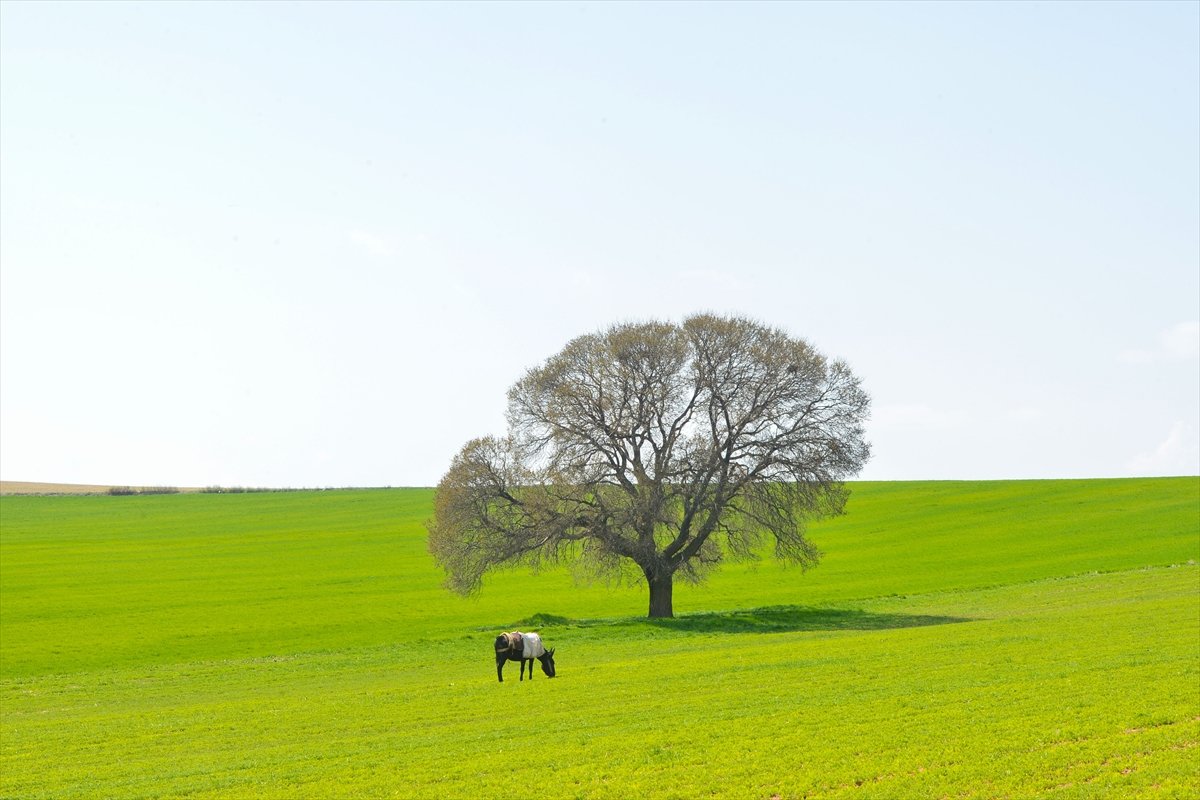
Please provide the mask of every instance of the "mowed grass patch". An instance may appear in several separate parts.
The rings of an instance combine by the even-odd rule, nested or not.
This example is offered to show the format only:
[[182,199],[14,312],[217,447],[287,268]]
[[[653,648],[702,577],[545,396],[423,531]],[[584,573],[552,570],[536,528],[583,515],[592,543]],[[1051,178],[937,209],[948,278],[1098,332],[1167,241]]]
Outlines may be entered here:
[[432,490],[411,489],[227,495],[0,497],[2,582],[0,676],[70,672],[108,666],[166,664],[202,659],[278,656],[441,637],[480,625],[480,620],[528,617],[531,608],[552,607],[571,616],[629,614],[641,606],[639,592],[575,587],[566,573],[520,574],[494,581],[482,597],[463,599],[441,588],[442,577],[426,551],[424,523],[432,513]]
[[827,557],[807,573],[766,560],[759,563],[726,565],[705,587],[676,589],[676,610],[746,608],[748,586],[753,586],[759,605],[803,604],[843,599],[1001,585],[1052,577],[1200,559],[1200,477],[1177,478],[1013,481],[959,481],[854,483],[845,516],[811,526],[811,537]]
[[1093,575],[996,589],[874,600],[857,609],[864,615],[923,621],[934,609],[955,621],[867,629],[832,627],[770,634],[690,632],[647,624],[617,623],[618,637],[602,637],[603,625],[543,631],[563,652],[561,678],[494,681],[487,637],[449,639],[434,646],[354,649],[342,652],[122,669],[5,682],[4,790],[9,796],[325,796],[468,797],[505,795],[514,765],[543,779],[538,792],[549,797],[772,797],[869,796],[1193,796],[1200,725],[1200,673],[1197,669],[1196,565]]
[[[0,795],[13,797],[312,796],[477,797],[510,794],[513,768],[545,778],[540,792],[548,797],[1194,796],[1200,706],[1200,575],[1194,562],[1200,529],[1196,479],[1110,482],[1040,482],[1028,487],[1018,484],[857,485],[850,515],[812,530],[827,559],[810,573],[734,564],[704,590],[681,592],[691,613],[670,621],[645,621],[643,590],[574,586],[565,572],[505,575],[469,601],[446,594],[423,546],[431,493],[418,491],[109,498],[2,498],[0,549]],[[559,651],[560,678],[495,682],[490,640],[500,626],[530,620]],[[1083,526],[1053,500],[1053,486],[1100,511]],[[1043,547],[991,563],[1012,537],[1040,532]],[[992,498],[975,516],[953,487]],[[922,506],[931,519],[924,539],[919,519]],[[955,536],[953,518],[973,536]]]

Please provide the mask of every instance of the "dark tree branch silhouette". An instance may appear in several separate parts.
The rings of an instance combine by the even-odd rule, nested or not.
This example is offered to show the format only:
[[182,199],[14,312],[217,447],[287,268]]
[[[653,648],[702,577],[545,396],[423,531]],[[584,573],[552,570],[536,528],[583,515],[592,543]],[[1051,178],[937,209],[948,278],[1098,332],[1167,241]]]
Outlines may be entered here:
[[437,488],[429,549],[448,574],[447,586],[465,595],[479,588],[484,574],[495,567],[569,561],[599,574],[616,573],[633,564],[650,589],[649,616],[672,617],[674,578],[697,582],[725,558],[753,558],[770,542],[777,557],[807,569],[821,556],[805,535],[806,521],[841,514],[848,496],[842,481],[860,471],[870,453],[862,431],[870,400],[845,362],[828,360],[803,341],[749,319],[704,314],[688,318],[680,325],[656,322],[618,325],[574,340],[539,367],[530,370],[508,391],[508,436],[473,439],[463,447]]

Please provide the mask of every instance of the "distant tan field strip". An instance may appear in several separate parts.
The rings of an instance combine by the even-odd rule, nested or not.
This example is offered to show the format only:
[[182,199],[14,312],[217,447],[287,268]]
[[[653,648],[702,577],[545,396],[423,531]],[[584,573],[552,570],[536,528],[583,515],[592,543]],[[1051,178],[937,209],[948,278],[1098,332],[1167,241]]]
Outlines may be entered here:
[[[7,495],[36,494],[103,494],[108,492],[112,487],[108,485],[94,485],[59,483],[48,483],[9,481],[0,481],[0,494]],[[193,488],[186,488],[180,487],[179,492],[194,492],[200,490]],[[136,489],[149,487],[131,487]]]

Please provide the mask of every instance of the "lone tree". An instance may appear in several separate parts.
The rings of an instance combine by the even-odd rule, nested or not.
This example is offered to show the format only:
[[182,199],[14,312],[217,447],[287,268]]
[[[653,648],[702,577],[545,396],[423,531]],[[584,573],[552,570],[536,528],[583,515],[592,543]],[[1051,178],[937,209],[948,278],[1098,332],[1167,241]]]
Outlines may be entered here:
[[705,314],[690,317],[680,325],[657,322],[620,325],[575,339],[541,366],[531,369],[508,391],[508,436],[477,438],[466,443],[437,487],[434,518],[429,524],[429,550],[448,574],[447,587],[466,595],[479,588],[484,573],[498,567],[567,561],[594,574],[635,574],[649,584],[649,617],[673,617],[672,593],[675,576],[696,583],[726,557],[753,558],[770,542],[777,557],[807,569],[821,556],[805,534],[806,521],[842,513],[848,493],[841,481],[859,471],[870,454],[862,429],[870,401],[845,362],[828,360],[805,342],[751,320]]

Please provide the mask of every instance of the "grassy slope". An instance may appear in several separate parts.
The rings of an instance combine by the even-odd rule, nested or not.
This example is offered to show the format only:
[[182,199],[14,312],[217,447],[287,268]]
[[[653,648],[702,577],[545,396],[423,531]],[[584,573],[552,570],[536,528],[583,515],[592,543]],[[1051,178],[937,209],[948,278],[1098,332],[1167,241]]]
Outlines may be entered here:
[[[0,722],[0,796],[312,795],[477,796],[501,795],[514,765],[546,776],[546,796],[859,796],[1193,794],[1200,786],[1193,767],[1200,730],[1200,480],[1189,478],[1140,481],[859,484],[847,515],[812,531],[828,556],[807,575],[770,565],[731,565],[702,589],[677,591],[676,610],[704,612],[662,624],[644,621],[642,589],[575,588],[564,573],[506,576],[469,601],[448,596],[424,551],[421,523],[430,511],[430,493],[414,490],[265,495],[7,498],[0,499]],[[492,632],[537,612],[555,617],[542,634],[560,649],[561,680],[495,685],[488,651]],[[541,709],[536,727],[503,709],[532,701]]]

